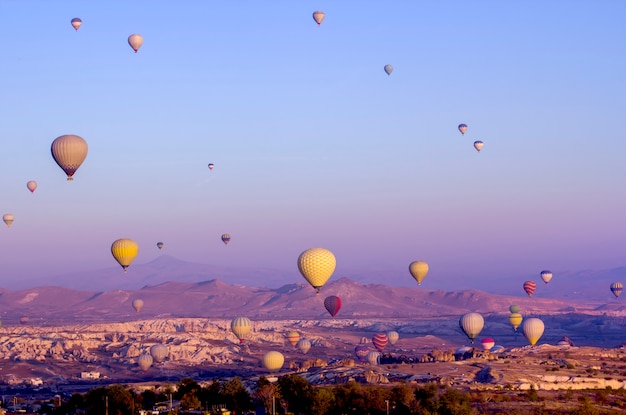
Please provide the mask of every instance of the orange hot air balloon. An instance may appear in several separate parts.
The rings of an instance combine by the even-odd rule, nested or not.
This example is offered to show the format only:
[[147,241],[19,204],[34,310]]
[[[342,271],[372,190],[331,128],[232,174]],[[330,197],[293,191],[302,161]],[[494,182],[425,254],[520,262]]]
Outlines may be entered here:
[[532,295],[534,292],[536,288],[536,283],[532,281],[527,281],[523,284],[523,288],[529,297],[532,297]]
[[322,11],[318,10],[313,13],[313,18],[318,25],[318,26],[321,25],[321,24],[325,17],[325,13]]
[[295,348],[300,339],[300,336],[298,332],[296,331],[290,331],[286,336],[289,343]]
[[139,34],[131,34],[128,38],[128,42],[132,49],[137,53],[140,47],[142,46],[143,42],[143,37]]
[[82,20],[79,18],[74,18],[72,19],[71,20],[71,24],[76,31],[78,31],[78,30],[82,24]]
[[63,135],[58,137],[52,142],[51,151],[53,157],[55,161],[67,175],[67,180],[69,181],[73,180],[73,176],[86,158],[88,151],[88,146],[86,142],[82,137],[75,135]]
[[28,181],[27,183],[27,187],[30,192],[32,193],[36,190],[37,186],[37,182],[35,181]]

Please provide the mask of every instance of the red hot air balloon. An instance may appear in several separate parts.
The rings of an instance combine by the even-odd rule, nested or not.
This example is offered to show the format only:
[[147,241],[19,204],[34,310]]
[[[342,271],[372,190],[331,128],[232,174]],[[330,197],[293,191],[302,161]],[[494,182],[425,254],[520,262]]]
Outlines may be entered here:
[[523,288],[529,297],[532,297],[532,295],[534,292],[536,288],[536,283],[532,281],[527,281],[523,284]]
[[380,352],[382,352],[386,346],[388,342],[388,338],[386,334],[384,333],[378,333],[372,337],[372,343],[376,349]]
[[337,296],[327,296],[324,301],[324,305],[326,309],[330,314],[333,318],[338,313],[342,305],[342,303],[339,297]]

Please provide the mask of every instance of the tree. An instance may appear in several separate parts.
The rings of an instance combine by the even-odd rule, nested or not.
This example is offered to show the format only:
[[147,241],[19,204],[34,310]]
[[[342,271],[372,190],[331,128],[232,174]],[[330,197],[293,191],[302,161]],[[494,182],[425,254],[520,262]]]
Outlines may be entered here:
[[311,415],[324,415],[329,413],[336,403],[335,396],[334,392],[328,388],[318,388],[314,389],[314,393],[312,399],[312,403],[310,411]]
[[229,409],[230,409],[237,414],[253,409],[250,395],[244,386],[240,378],[236,377],[222,384],[221,393],[223,399]]
[[281,395],[287,405],[288,411],[297,414],[308,414],[313,402],[313,389],[307,380],[296,374],[291,374],[279,377],[278,384]]
[[257,388],[253,395],[253,399],[256,403],[264,408],[266,414],[270,414],[273,412],[272,409],[276,402],[280,402],[281,397],[280,392],[278,388],[275,384],[270,383],[265,377],[261,377],[257,383]]

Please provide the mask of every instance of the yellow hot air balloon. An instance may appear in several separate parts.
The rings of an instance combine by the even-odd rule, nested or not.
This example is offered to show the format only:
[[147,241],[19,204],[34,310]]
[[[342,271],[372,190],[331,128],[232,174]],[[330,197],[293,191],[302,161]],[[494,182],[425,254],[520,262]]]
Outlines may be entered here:
[[271,372],[277,371],[281,369],[284,363],[284,357],[281,352],[275,351],[270,351],[265,354],[262,361],[264,367]]
[[524,335],[530,344],[534,346],[543,334],[545,327],[543,321],[538,318],[530,318],[525,320],[522,326],[522,330]]
[[420,260],[421,261],[415,261],[411,262],[409,266],[409,270],[414,279],[417,281],[418,285],[421,285],[421,283],[427,274],[429,269],[429,265],[425,262]]
[[82,20],[79,18],[75,18],[71,19],[71,24],[73,28],[77,31],[79,31],[78,30],[82,24]]
[[128,38],[128,42],[132,49],[137,53],[140,47],[142,46],[143,42],[143,37],[139,34],[131,34]]
[[300,336],[298,332],[296,331],[291,331],[286,335],[287,339],[292,346],[295,347],[300,339]]
[[14,220],[14,215],[9,213],[3,215],[3,220],[7,226],[8,227],[10,227]]
[[520,325],[522,323],[523,317],[520,313],[511,313],[508,319],[510,323],[514,330],[515,331],[517,331],[517,329]]
[[56,162],[67,175],[67,180],[69,181],[73,180],[73,176],[76,171],[81,165],[87,156],[88,150],[88,146],[86,142],[82,137],[75,135],[63,135],[58,137],[52,142],[51,149],[52,156]]
[[117,262],[121,265],[125,273],[128,266],[130,266],[133,261],[138,253],[138,246],[136,242],[130,239],[125,238],[119,239],[113,242],[111,246],[111,251],[113,256]]
[[242,344],[247,337],[248,337],[250,333],[252,328],[252,324],[250,320],[246,317],[237,317],[231,321],[231,330],[237,337]]
[[336,266],[336,260],[334,256],[330,251],[323,248],[311,248],[301,253],[297,261],[298,269],[303,276],[317,291],[319,294],[320,289],[328,280],[332,275]]
[[321,24],[325,17],[325,13],[323,11],[317,10],[312,14],[313,18],[318,25],[318,26],[321,25]]
[[132,301],[132,306],[138,314],[141,311],[144,305],[144,301],[141,299],[136,299]]

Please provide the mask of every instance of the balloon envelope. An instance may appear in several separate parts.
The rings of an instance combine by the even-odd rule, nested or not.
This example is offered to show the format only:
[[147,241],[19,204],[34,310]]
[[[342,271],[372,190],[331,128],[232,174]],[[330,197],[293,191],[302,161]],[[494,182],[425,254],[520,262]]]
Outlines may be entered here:
[[139,34],[131,34],[128,38],[128,42],[132,49],[137,53],[140,47],[142,46],[143,42],[143,37]]
[[360,344],[356,346],[354,351],[357,358],[360,362],[362,362],[366,361],[366,357],[367,355],[370,351],[369,347],[363,344]]
[[153,358],[150,354],[144,353],[145,354],[141,354],[138,358],[138,364],[142,370],[146,371],[149,369],[153,362]]
[[138,253],[138,246],[136,242],[131,239],[125,238],[114,241],[111,247],[111,252],[116,261],[121,265],[125,273],[128,266],[130,266],[136,257]]
[[458,130],[464,135],[468,128],[468,126],[466,124],[462,123],[458,125]]
[[540,274],[541,279],[545,282],[544,283],[548,284],[552,277],[553,276],[551,271],[547,270],[543,270]]
[[138,314],[141,311],[144,305],[144,301],[141,299],[136,299],[132,301],[132,306]]
[[509,322],[515,331],[517,331],[517,329],[520,325],[522,323],[523,317],[520,313],[511,313],[508,319]]
[[9,213],[3,215],[3,220],[7,227],[10,227],[14,220],[14,215]]
[[153,358],[153,360],[159,363],[163,362],[166,358],[167,357],[169,352],[168,347],[160,343],[157,343],[150,347],[150,353]]
[[615,282],[610,285],[610,289],[611,291],[617,299],[620,296],[623,290],[623,284],[620,282]]
[[163,242],[157,242],[157,244],[156,245],[159,250],[161,250],[163,248],[164,244]]
[[484,351],[485,350],[486,351],[491,349],[491,348],[495,346],[495,342],[494,339],[490,338],[483,338],[485,339],[481,340],[481,345]]
[[326,309],[332,317],[336,316],[336,315],[339,311],[341,308],[342,304],[341,299],[337,296],[327,296],[324,301],[324,305]]
[[523,284],[523,288],[526,293],[527,293],[528,297],[532,297],[532,295],[534,292],[536,288],[536,283],[532,281],[527,281]]
[[311,347],[311,342],[307,339],[302,339],[297,343],[297,347],[303,354],[307,354]]
[[509,307],[509,311],[512,313],[519,313],[520,311],[520,306],[518,305],[512,305]]
[[398,340],[399,339],[399,335],[397,331],[388,331],[386,334],[388,338],[390,344],[394,345]]
[[51,151],[53,157],[55,161],[67,175],[67,180],[69,181],[73,180],[73,176],[84,161],[88,152],[88,146],[86,142],[82,137],[75,135],[63,135],[58,137],[52,142]]
[[414,261],[410,263],[409,268],[410,273],[417,282],[419,286],[429,271],[429,267],[427,263],[423,261],[419,260],[420,261]]
[[378,333],[372,337],[372,343],[376,349],[380,352],[382,352],[386,346],[388,342],[387,334],[383,333]]
[[380,359],[381,353],[378,351],[370,351],[366,356],[366,360],[372,365],[377,365],[380,363]]
[[323,11],[317,10],[312,14],[313,18],[318,25],[320,25],[324,19],[325,18],[325,14]]
[[296,346],[300,339],[300,336],[298,332],[296,331],[291,331],[286,336],[289,343],[294,347]]
[[82,20],[79,18],[74,18],[72,19],[71,20],[71,24],[73,28],[77,31],[80,27],[82,24]]
[[277,371],[281,369],[284,363],[284,357],[281,352],[275,351],[271,351],[266,353],[263,357],[262,362],[264,367],[271,372]]
[[32,193],[36,190],[37,186],[37,182],[35,181],[28,181],[27,183],[27,187],[30,192]]
[[529,318],[524,321],[522,326],[522,330],[524,335],[531,345],[535,345],[540,338],[543,334],[545,327],[543,321],[537,318]]
[[484,319],[479,313],[471,312],[460,317],[459,323],[460,327],[473,344],[474,339],[475,339],[484,327]]
[[334,256],[329,250],[322,248],[311,248],[301,253],[297,262],[298,268],[303,277],[310,283],[312,287],[316,289],[318,293],[320,289],[328,280],[332,275],[336,266],[336,260]]
[[208,166],[209,169],[212,170],[214,169],[214,165],[213,163],[209,163]]
[[247,337],[248,337],[250,333],[252,328],[252,324],[250,320],[246,317],[237,317],[231,321],[231,330],[237,337],[242,344]]
[[485,144],[481,141],[475,141],[474,144],[473,143],[475,149],[479,152],[480,152],[484,145]]
[[389,64],[388,64],[384,66],[384,70],[389,76],[393,71],[393,66]]
[[231,239],[231,236],[228,234],[223,234],[221,237],[221,239],[225,245],[227,245]]

